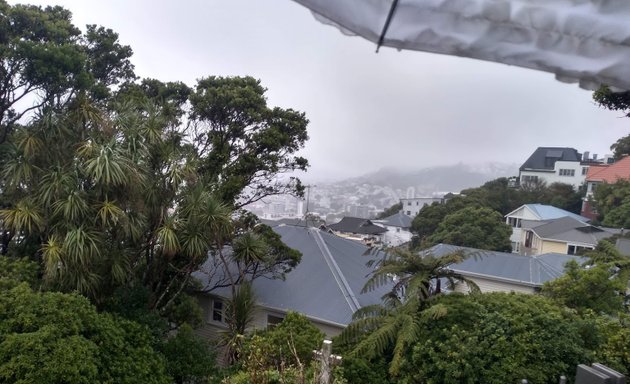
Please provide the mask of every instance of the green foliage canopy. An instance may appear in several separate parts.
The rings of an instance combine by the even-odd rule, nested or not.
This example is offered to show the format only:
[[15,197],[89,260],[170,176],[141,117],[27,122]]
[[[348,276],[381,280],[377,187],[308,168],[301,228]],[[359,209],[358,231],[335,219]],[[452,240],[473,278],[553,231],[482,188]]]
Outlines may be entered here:
[[453,294],[440,297],[436,302],[447,308],[445,313],[438,321],[422,315],[419,319],[420,335],[402,369],[401,382],[443,383],[516,383],[525,378],[531,382],[542,383],[556,383],[560,375],[574,376],[577,364],[590,361],[591,354],[581,334],[585,330],[575,315],[556,306],[552,301],[538,296],[514,294],[494,293],[468,296]]
[[511,229],[504,221],[503,217],[497,212],[489,208],[479,207],[467,207],[448,215],[442,220],[433,234],[427,238],[427,246],[442,243],[481,249],[511,252],[511,245],[510,241]]

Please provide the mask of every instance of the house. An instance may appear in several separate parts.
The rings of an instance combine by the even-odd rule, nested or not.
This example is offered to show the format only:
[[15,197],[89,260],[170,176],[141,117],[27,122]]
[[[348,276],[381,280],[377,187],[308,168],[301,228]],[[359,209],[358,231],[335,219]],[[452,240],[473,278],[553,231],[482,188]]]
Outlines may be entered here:
[[564,183],[573,185],[577,189],[584,182],[590,162],[584,162],[581,154],[575,148],[559,147],[538,147],[519,169],[519,182],[521,186],[542,181],[548,184],[556,182]]
[[382,236],[382,241],[385,245],[392,246],[397,246],[410,241],[412,237],[411,228],[412,218],[401,212],[395,214],[380,220],[373,220],[373,222],[386,228],[388,230]]
[[[287,275],[285,280],[261,278],[254,280],[253,285],[257,301],[257,310],[251,328],[264,329],[280,322],[289,310],[304,314],[317,327],[329,337],[337,335],[351,322],[353,313],[362,307],[381,303],[381,297],[388,289],[387,287],[369,292],[363,293],[361,291],[372,269],[365,264],[371,259],[365,255],[368,248],[358,242],[342,238],[313,227],[280,225],[273,229],[289,247],[299,250],[302,254],[302,261]],[[207,293],[199,293],[198,299],[204,311],[205,325],[199,330],[199,334],[214,339],[219,331],[226,329],[223,312],[226,300],[231,296],[229,288],[219,288]],[[212,261],[208,260],[200,270],[194,273],[194,277],[198,279],[203,287],[211,286],[213,282],[222,279],[212,272],[220,272],[221,268],[213,267]]]
[[[581,264],[585,262],[586,258],[570,255],[554,253],[549,253],[533,256],[527,256],[511,253],[482,250],[445,244],[439,244],[426,251],[437,257],[456,252],[462,252],[466,257],[463,262],[449,266],[450,269],[462,275],[476,283],[481,292],[516,292],[532,294],[540,290],[544,283],[555,279],[563,275],[565,265],[569,260],[574,260]],[[453,290],[457,292],[469,293],[469,287],[464,283],[457,283]]]
[[381,226],[375,224],[371,221],[372,220],[354,217],[343,217],[340,222],[329,225],[328,228],[335,232],[339,236],[354,240],[360,241],[369,246],[382,243],[382,235],[387,232],[387,229]]
[[617,229],[598,227],[586,223],[573,217],[566,216],[556,219],[540,221],[522,220],[521,227],[520,253],[528,255],[538,255],[546,253],[559,253],[573,255],[584,249],[594,249],[600,240],[618,234],[621,230]]
[[512,234],[510,238],[512,245],[512,251],[519,254],[521,246],[522,230],[521,228],[523,220],[536,221],[542,221],[556,219],[563,217],[572,217],[585,223],[589,221],[588,218],[576,214],[550,205],[536,204],[525,204],[509,213],[505,217],[506,223],[512,227]]
[[630,179],[630,156],[625,156],[616,162],[608,165],[604,164],[596,165],[590,167],[587,173],[585,180],[587,187],[586,197],[585,198],[582,207],[582,215],[593,219],[597,219],[597,214],[592,205],[593,194],[597,185],[603,183],[614,184],[620,179]]
[[402,212],[408,216],[414,218],[424,206],[434,204],[432,203],[437,203],[441,204],[444,203],[444,199],[440,197],[414,197],[412,198],[401,198],[400,201],[402,205]]

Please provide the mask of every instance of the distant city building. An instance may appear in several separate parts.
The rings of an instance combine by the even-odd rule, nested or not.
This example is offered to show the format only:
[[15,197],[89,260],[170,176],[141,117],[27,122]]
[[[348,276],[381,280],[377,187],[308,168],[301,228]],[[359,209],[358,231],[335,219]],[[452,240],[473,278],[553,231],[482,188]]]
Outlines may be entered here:
[[430,205],[434,203],[443,203],[443,198],[439,197],[416,197],[412,198],[403,198],[399,200],[402,204],[402,212],[409,217],[414,218],[425,205]]
[[347,209],[347,214],[348,212],[349,216],[361,218],[366,219],[370,217],[370,213],[371,209],[369,206],[361,205],[350,205]]

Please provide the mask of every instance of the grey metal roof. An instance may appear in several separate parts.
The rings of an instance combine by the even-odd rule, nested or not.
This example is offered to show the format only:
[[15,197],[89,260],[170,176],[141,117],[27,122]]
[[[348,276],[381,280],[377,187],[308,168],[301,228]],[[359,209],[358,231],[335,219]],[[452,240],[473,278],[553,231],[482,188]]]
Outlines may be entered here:
[[467,257],[462,263],[452,264],[449,268],[460,273],[465,276],[476,277],[482,277],[493,280],[510,282],[527,286],[540,287],[546,282],[558,278],[564,274],[564,266],[569,260],[574,260],[581,264],[588,260],[583,257],[553,253],[549,253],[535,256],[525,256],[513,253],[482,250],[445,244],[439,244],[427,250],[437,257],[460,251]]
[[388,231],[386,229],[374,224],[370,220],[361,218],[351,217],[343,217],[342,220],[337,223],[327,226],[335,231],[350,233],[363,234],[380,234]]
[[577,243],[596,245],[599,240],[612,236],[614,233],[603,228],[590,225],[570,217],[562,217],[562,218],[537,222],[530,222],[524,223],[524,227],[528,228],[535,232],[538,236],[544,239],[555,240]]
[[[253,284],[259,305],[284,311],[291,310],[302,313],[312,318],[341,325],[348,325],[352,319],[352,315],[359,307],[381,303],[381,298],[388,288],[381,289],[366,293],[360,293],[372,269],[365,264],[371,259],[364,255],[368,247],[357,242],[338,237],[315,228],[309,228],[298,226],[279,226],[272,229],[282,236],[282,241],[290,247],[299,250],[303,255],[300,264],[286,276],[285,280],[274,280],[263,278],[256,279]],[[230,292],[228,287],[211,292],[219,296],[230,297]],[[208,285],[207,274],[195,273],[195,277],[201,280],[202,284]]]
[[559,160],[566,161],[581,161],[581,155],[575,148],[551,147],[538,147],[519,169],[520,171],[527,170],[554,170],[555,161]]
[[412,218],[401,212],[397,212],[399,213],[394,214],[383,219],[376,221],[379,223],[389,226],[404,228],[411,228]]
[[586,217],[558,208],[554,206],[541,204],[525,204],[524,206],[528,208],[542,220],[546,220],[555,219],[563,217],[568,216],[580,221],[585,222],[591,221]]
[[619,252],[623,255],[628,256],[630,256],[630,239],[620,238],[616,240],[616,247]]

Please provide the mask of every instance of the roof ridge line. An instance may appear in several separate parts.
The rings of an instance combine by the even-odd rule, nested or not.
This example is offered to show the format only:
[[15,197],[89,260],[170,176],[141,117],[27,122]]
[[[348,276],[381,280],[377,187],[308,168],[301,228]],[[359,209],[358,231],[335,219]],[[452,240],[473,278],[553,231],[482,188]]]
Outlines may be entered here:
[[323,239],[319,230],[314,228],[310,230],[314,233],[315,241],[332,273],[338,286],[342,292],[350,308],[353,313],[359,310],[361,307],[355,295],[344,276]]

